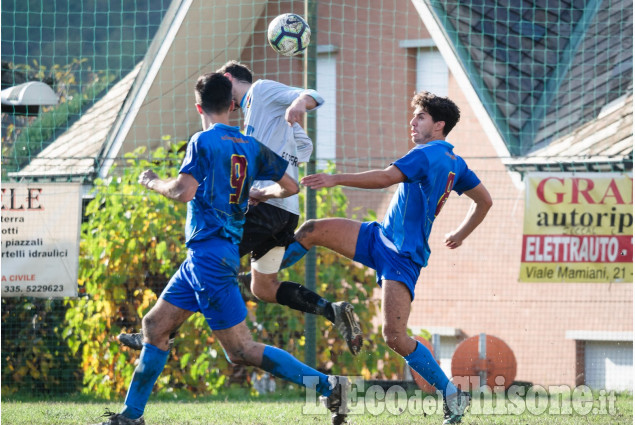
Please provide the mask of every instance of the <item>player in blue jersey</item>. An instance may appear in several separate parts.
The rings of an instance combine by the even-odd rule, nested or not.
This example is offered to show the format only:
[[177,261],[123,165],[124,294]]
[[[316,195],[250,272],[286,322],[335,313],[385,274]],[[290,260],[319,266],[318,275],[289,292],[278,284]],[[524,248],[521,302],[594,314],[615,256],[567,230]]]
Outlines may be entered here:
[[[238,286],[239,253],[238,244],[241,240],[247,207],[251,195],[259,200],[286,197],[298,192],[298,183],[286,173],[288,163],[254,138],[241,134],[238,128],[229,126],[229,114],[234,106],[231,94],[232,83],[219,72],[198,77],[195,92],[198,110],[204,130],[194,135],[188,143],[186,155],[177,178],[161,179],[151,170],[144,171],[139,177],[140,184],[171,199],[187,203],[186,238],[187,258],[172,277],[155,305],[143,318],[144,344],[121,413],[106,412],[107,419],[102,425],[144,424],[143,413],[154,384],[164,368],[168,357],[169,335],[194,313],[201,312],[225,351],[227,358],[234,363],[259,367],[276,376],[304,386],[306,377],[314,377],[310,381],[318,382],[315,389],[325,397],[327,408],[333,413],[334,423],[342,423],[346,416],[346,379],[326,375],[302,363],[285,351],[253,341],[245,322],[247,311]],[[271,185],[259,188],[251,188],[255,179],[272,181]]]
[[[278,281],[277,274],[286,246],[293,241],[294,233],[299,221],[299,199],[296,194],[288,197],[271,199],[251,207],[247,213],[242,240],[239,245],[240,256],[251,253],[251,283],[246,275],[239,276],[257,299],[271,303],[277,303],[307,313],[322,315],[334,324],[345,340],[352,354],[357,355],[361,350],[363,338],[359,321],[351,304],[343,301],[331,302],[297,282]],[[229,61],[217,70],[232,81],[232,94],[236,105],[240,106],[244,119],[243,128],[245,134],[252,136],[289,162],[287,173],[297,181],[299,174],[299,165],[309,160],[313,147],[312,142],[299,123],[306,112],[320,107],[325,101],[315,90],[305,90],[270,80],[260,79],[253,82],[253,72],[246,66],[236,61]],[[123,344],[136,349],[142,349],[142,333],[124,334],[118,337]],[[272,181],[254,181],[254,187],[259,188],[271,185]]]
[[385,169],[351,174],[318,174],[307,176],[300,183],[315,189],[338,185],[370,189],[385,188],[399,183],[383,221],[362,223],[358,221],[340,218],[309,220],[296,232],[295,241],[286,250],[283,268],[300,259],[312,246],[324,246],[376,270],[378,282],[382,289],[383,335],[388,346],[406,359],[408,365],[444,394],[445,424],[459,423],[470,399],[467,393],[459,392],[442,371],[427,348],[407,335],[407,323],[416,283],[422,267],[427,265],[430,249],[428,240],[433,222],[443,207],[451,191],[466,195],[474,201],[465,219],[455,231],[446,234],[445,245],[452,250],[459,247],[463,241],[483,220],[492,204],[489,192],[460,156],[455,154],[452,145],[445,140],[460,118],[459,109],[450,99],[422,91],[411,100],[415,115],[410,122],[412,140],[416,145],[412,150]]

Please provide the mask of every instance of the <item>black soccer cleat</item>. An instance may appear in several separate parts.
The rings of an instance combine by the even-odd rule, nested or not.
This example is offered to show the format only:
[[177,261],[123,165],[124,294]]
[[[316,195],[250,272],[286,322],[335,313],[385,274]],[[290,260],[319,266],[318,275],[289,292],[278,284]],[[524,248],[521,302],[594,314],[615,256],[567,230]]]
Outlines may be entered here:
[[330,376],[328,379],[330,384],[333,389],[332,393],[328,396],[322,396],[321,399],[327,408],[332,414],[331,418],[332,420],[332,425],[341,425],[347,423],[346,420],[349,410],[347,404],[348,392],[350,388],[350,383],[348,379],[342,376]]
[[143,333],[122,333],[117,336],[117,340],[123,345],[136,350],[140,351],[143,347]]
[[106,409],[106,412],[101,416],[107,418],[107,420],[94,425],[145,425],[145,422],[143,416],[137,419],[131,419],[124,416],[118,413],[115,413]]
[[[117,336],[118,341],[125,346],[133,349],[139,351],[143,349],[143,334],[142,330],[138,333],[122,333]],[[174,345],[175,333],[171,333],[169,337],[169,345],[168,350],[172,349],[173,345]]]
[[334,324],[345,340],[351,353],[355,356],[360,353],[363,343],[363,337],[359,320],[354,311],[354,307],[349,303],[341,301],[331,303],[335,319]]

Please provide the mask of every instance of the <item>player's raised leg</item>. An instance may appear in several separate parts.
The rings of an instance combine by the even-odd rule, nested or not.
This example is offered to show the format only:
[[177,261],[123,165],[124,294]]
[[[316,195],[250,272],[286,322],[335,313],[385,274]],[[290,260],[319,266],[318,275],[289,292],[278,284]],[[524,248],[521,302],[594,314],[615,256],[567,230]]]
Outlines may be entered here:
[[297,231],[295,235],[295,241],[288,246],[282,261],[281,268],[289,267],[298,261],[314,246],[323,246],[349,258],[353,259],[356,249],[357,239],[361,225],[359,221],[341,218],[326,218],[328,219],[310,220],[306,221]]

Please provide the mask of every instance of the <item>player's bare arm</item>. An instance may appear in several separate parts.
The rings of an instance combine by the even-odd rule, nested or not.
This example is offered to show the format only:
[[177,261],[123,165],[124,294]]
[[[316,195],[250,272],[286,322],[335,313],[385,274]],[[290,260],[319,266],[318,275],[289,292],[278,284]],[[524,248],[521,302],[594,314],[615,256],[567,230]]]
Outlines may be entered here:
[[151,170],[145,170],[139,175],[138,182],[145,187],[171,199],[183,202],[188,202],[194,198],[199,184],[195,178],[189,174],[181,173],[175,178],[163,179],[159,178],[157,174]]
[[301,181],[302,184],[313,189],[318,189],[326,187],[332,187],[337,185],[368,189],[379,189],[388,187],[405,181],[406,177],[396,166],[392,165],[383,170],[374,170],[358,173],[326,174],[322,173],[306,176]]
[[278,181],[276,183],[261,189],[253,188],[250,189],[249,202],[252,205],[256,205],[269,199],[274,198],[285,198],[297,194],[299,191],[299,185],[292,177],[285,173],[283,177]]
[[315,108],[318,106],[317,101],[311,96],[305,93],[296,98],[287,109],[285,113],[285,118],[290,125],[297,123],[301,124],[303,117],[306,112]]
[[493,204],[492,198],[484,185],[481,183],[474,188],[463,193],[473,200],[473,202],[464,220],[456,230],[445,235],[445,244],[448,248],[453,249],[458,248],[462,243],[483,220]]

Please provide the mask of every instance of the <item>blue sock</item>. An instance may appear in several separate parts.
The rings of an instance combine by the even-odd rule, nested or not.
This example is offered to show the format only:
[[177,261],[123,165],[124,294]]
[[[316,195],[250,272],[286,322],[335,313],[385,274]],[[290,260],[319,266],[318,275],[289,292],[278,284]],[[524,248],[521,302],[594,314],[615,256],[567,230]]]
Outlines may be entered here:
[[429,383],[442,392],[445,397],[457,392],[457,388],[451,383],[430,352],[425,346],[418,342],[414,351],[409,355],[404,357],[408,365],[418,373]]
[[318,377],[318,383],[316,387],[316,391],[323,395],[327,396],[331,394],[332,390],[328,382],[328,376],[304,364],[287,352],[278,348],[266,345],[263,354],[262,364],[260,368],[278,377],[306,387],[306,383],[302,380],[304,376],[314,376]]
[[125,406],[121,413],[124,416],[131,419],[136,419],[142,416],[146,405],[155,383],[165,366],[168,357],[169,351],[164,351],[148,343],[144,343],[138,364],[133,375],[124,404]]
[[308,251],[307,249],[302,246],[299,242],[295,241],[288,246],[285,251],[280,267],[280,269],[288,268],[304,257]]

